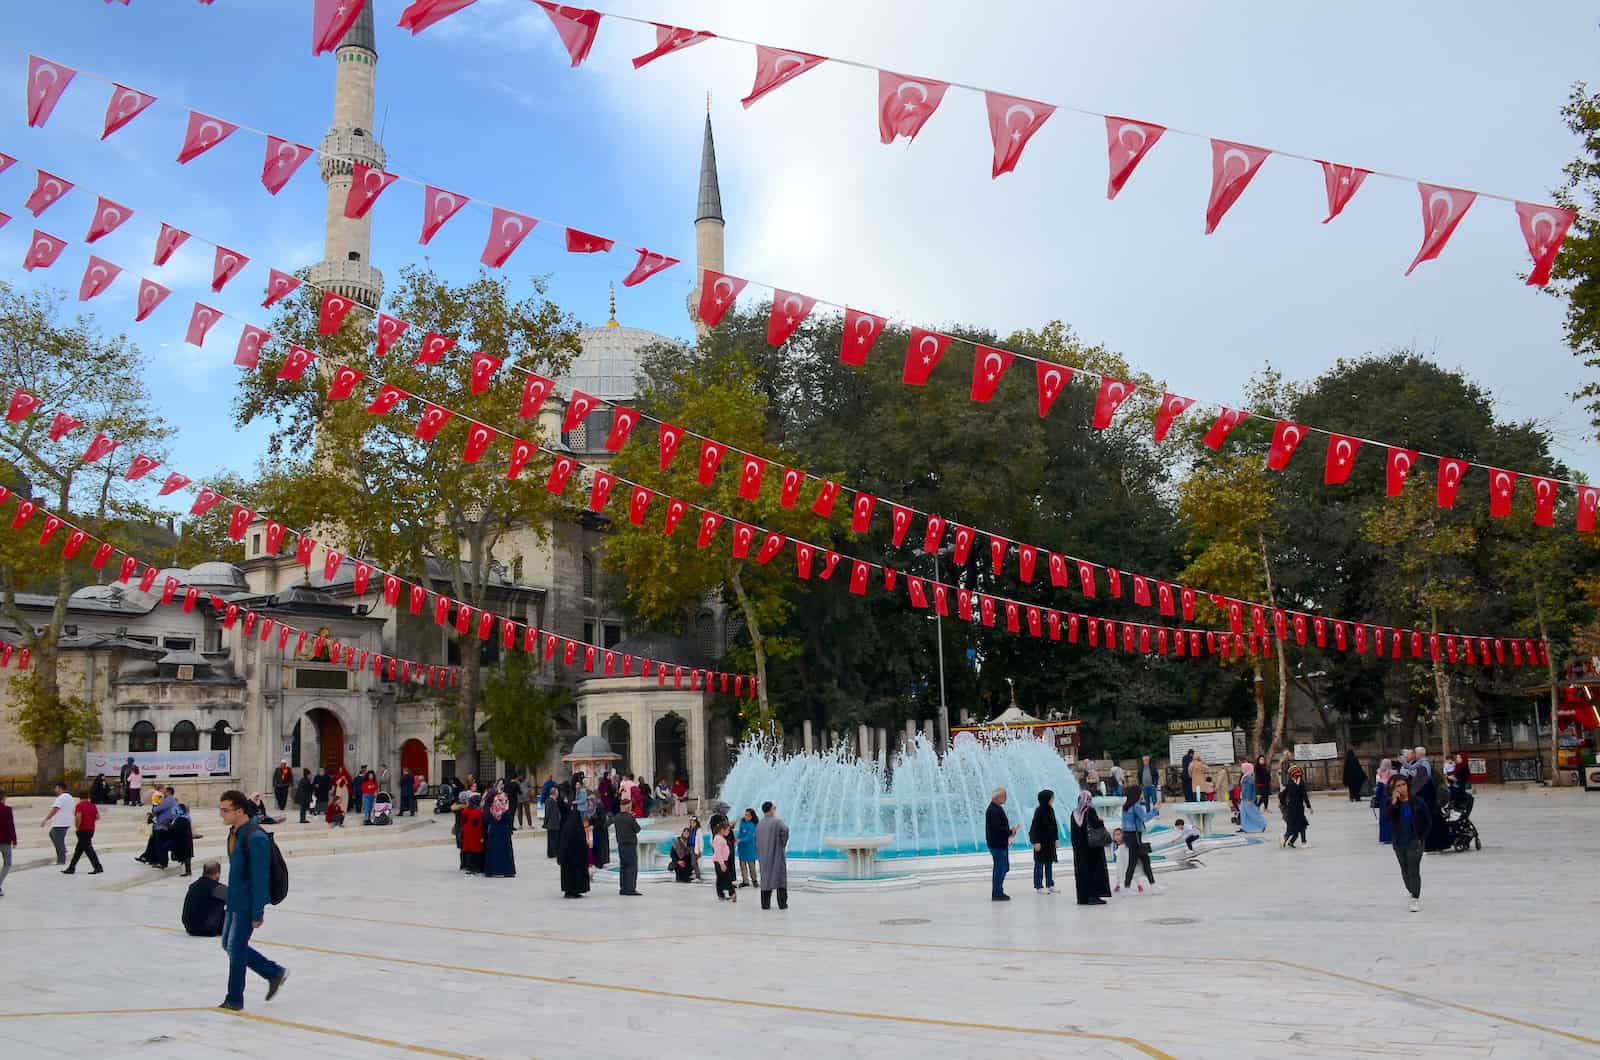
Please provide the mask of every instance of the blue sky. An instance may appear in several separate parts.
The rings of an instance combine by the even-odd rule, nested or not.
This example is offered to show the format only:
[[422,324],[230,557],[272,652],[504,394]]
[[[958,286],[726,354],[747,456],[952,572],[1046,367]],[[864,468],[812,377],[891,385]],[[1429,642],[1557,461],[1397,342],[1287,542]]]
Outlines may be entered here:
[[[689,260],[705,92],[712,92],[728,239],[727,269],[921,324],[976,322],[1004,330],[1061,318],[1187,395],[1229,402],[1267,360],[1292,378],[1309,379],[1341,356],[1410,345],[1486,385],[1507,418],[1537,418],[1555,431],[1559,454],[1583,472],[1600,468],[1600,449],[1568,395],[1586,379],[1560,338],[1562,303],[1518,281],[1528,259],[1509,204],[1479,199],[1439,259],[1402,278],[1422,236],[1416,189],[1372,178],[1337,221],[1323,227],[1324,191],[1314,164],[1271,158],[1213,236],[1202,235],[1210,168],[1206,142],[1168,134],[1113,203],[1105,200],[1105,137],[1100,120],[1058,111],[1029,146],[1016,173],[992,181],[982,97],[954,89],[912,147],[877,143],[875,74],[825,63],[744,111],[755,61],[750,47],[713,40],[634,72],[628,60],[654,43],[647,28],[608,20],[586,65],[573,71],[545,16],[526,0],[484,0],[416,38],[394,28],[401,0],[377,0],[378,124],[394,171],[619,239],[614,255],[565,255],[555,226],[542,226],[510,261],[514,274],[550,273],[554,297],[588,324],[604,320],[607,282],[624,275],[639,244]],[[1576,147],[1557,115],[1571,82],[1593,74],[1598,34],[1591,6],[1544,4],[1537,19],[1509,19],[1498,4],[1434,8],[1392,4],[1199,6],[912,2],[787,4],[613,0],[614,10],[1082,107],[1447,183],[1544,201]],[[189,303],[198,297],[259,325],[267,264],[290,270],[320,260],[325,193],[311,160],[276,199],[260,188],[261,139],[244,131],[185,167],[173,162],[190,106],[315,145],[331,119],[333,58],[309,56],[309,0],[132,1],[65,0],[2,13],[0,149],[22,160],[0,179],[0,275],[24,287],[47,281],[76,293],[93,193],[75,192],[42,216],[39,226],[75,243],[52,271],[19,271],[33,218],[21,209],[38,165],[133,206],[138,215],[94,249],[175,289],[147,324],[131,324],[133,283],[125,280],[91,305],[105,329],[124,328],[151,358],[150,385],[179,433],[172,464],[190,474],[252,467],[266,436],[232,429],[234,321],[218,327],[202,351],[182,343]],[[389,273],[421,256],[459,280],[475,274],[488,212],[470,206],[419,248],[420,189],[394,185],[374,209],[374,261]],[[104,143],[97,140],[109,88],[80,77],[42,131],[25,127],[21,97],[28,51],[153,92],[161,101]],[[682,336],[692,271],[683,265],[619,296],[622,322]],[[209,296],[211,248],[191,243],[163,270],[148,265],[161,219],[215,239],[254,259],[214,302]]]

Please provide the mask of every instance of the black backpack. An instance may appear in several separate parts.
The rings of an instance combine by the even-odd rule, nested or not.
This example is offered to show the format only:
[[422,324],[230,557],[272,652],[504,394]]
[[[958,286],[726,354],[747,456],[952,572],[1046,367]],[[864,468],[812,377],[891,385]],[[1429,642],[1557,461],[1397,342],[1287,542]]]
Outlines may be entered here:
[[271,854],[269,869],[269,900],[272,905],[281,904],[288,894],[289,886],[289,876],[285,859],[276,844],[274,834],[264,830],[260,824],[254,826],[268,837]]

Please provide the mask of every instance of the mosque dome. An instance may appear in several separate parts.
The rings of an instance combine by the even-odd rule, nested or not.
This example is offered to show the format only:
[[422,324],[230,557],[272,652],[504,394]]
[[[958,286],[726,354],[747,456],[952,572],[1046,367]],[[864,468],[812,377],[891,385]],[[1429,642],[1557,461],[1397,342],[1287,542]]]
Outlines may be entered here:
[[190,569],[185,581],[196,588],[227,592],[248,591],[248,584],[242,571],[232,564],[220,561],[202,562]]
[[609,318],[603,326],[580,329],[577,335],[582,352],[574,358],[568,371],[558,380],[563,390],[577,390],[607,400],[629,400],[637,394],[636,379],[644,351],[654,345],[676,343],[673,339],[655,332],[621,325],[616,318],[615,294],[613,292]]

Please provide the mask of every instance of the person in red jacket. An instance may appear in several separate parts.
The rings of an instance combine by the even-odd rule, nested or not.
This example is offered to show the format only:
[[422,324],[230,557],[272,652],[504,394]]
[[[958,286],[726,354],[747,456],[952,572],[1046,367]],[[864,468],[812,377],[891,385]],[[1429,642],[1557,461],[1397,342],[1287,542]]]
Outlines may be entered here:
[[368,770],[364,775],[360,783],[360,788],[364,817],[364,824],[368,825],[372,824],[372,816],[376,795],[379,789],[379,785],[373,772]]
[[481,797],[473,794],[461,812],[460,842],[461,846],[461,870],[475,875],[482,873],[484,853],[484,817],[481,808]]

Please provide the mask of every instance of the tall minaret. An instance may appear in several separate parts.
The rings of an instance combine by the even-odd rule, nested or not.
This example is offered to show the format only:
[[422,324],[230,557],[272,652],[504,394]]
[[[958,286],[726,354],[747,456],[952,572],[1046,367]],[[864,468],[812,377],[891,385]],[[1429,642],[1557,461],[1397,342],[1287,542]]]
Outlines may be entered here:
[[724,271],[724,235],[725,223],[723,218],[712,128],[710,117],[710,97],[708,92],[695,227],[696,241],[696,281],[688,301],[689,317],[695,324],[698,335],[703,336],[709,331],[698,320],[698,308],[700,303],[702,270]]
[[321,142],[319,155],[321,175],[328,188],[324,260],[311,268],[310,282],[375,307],[383,289],[382,273],[370,263],[371,216],[355,219],[344,217],[344,206],[351,183],[352,161],[381,168],[387,158],[372,129],[374,110],[376,53],[372,6],[369,0],[335,49],[336,72],[333,122]]

